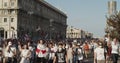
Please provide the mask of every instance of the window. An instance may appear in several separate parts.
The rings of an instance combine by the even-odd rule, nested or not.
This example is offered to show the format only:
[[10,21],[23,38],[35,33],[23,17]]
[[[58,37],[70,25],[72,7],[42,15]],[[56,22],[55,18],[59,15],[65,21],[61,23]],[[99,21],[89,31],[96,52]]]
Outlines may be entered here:
[[14,22],[14,18],[11,18],[11,22]]
[[10,10],[10,14],[15,14],[15,10]]
[[7,7],[7,2],[5,2],[4,5],[4,7]]
[[8,14],[8,10],[3,10],[3,12],[5,15]]
[[7,22],[7,18],[4,18],[4,22]]
[[15,7],[16,0],[10,0],[10,3],[11,7]]
[[15,6],[14,5],[14,1],[11,2],[11,7]]

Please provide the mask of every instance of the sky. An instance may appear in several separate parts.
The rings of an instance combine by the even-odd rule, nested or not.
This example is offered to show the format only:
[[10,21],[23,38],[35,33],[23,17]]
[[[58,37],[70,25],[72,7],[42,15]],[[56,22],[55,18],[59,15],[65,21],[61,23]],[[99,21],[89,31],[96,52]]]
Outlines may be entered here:
[[[67,24],[68,26],[72,26],[76,28],[82,29],[86,31],[90,32],[94,34],[94,37],[103,37],[105,34],[104,30],[105,30],[106,23],[106,19],[105,15],[106,16],[108,12],[108,4],[107,4],[109,0],[46,0],[46,1],[57,8],[61,10],[65,13],[66,13],[68,17],[67,20]],[[117,2],[117,10],[120,10],[120,0],[116,0]]]

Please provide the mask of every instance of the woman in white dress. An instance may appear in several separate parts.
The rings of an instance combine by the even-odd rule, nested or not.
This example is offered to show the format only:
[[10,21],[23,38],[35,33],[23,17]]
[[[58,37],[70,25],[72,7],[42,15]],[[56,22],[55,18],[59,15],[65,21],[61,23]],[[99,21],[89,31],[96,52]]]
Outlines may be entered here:
[[21,59],[20,63],[30,63],[30,59],[29,61],[31,54],[29,50],[27,45],[26,44],[22,47],[24,48],[21,50]]

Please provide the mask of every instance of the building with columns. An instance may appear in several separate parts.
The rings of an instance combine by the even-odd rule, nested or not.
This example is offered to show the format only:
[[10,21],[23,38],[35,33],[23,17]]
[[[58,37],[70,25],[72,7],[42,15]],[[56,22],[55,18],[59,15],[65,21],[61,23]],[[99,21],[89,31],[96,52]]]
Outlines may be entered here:
[[69,27],[67,27],[66,36],[67,40],[68,39],[70,38],[75,39],[88,38],[93,38],[93,34],[88,32],[81,29],[75,28],[72,26]]
[[0,37],[5,38],[3,39],[14,38],[18,38],[22,37],[27,34],[29,36],[35,39],[39,38],[50,39],[54,39],[61,38],[61,39],[66,37],[67,18],[67,15],[65,13],[58,9],[53,6],[47,2],[43,0],[0,0]]
[[71,26],[72,27],[68,27],[66,32],[67,34],[66,33],[66,38],[81,38],[81,30],[79,29],[74,28]]

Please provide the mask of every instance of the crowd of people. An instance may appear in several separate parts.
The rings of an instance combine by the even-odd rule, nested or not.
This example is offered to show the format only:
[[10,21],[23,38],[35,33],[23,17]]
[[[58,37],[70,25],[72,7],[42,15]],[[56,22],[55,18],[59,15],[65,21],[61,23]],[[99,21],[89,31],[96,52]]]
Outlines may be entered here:
[[104,40],[99,39],[97,40],[89,40],[81,41],[73,40],[73,42],[61,41],[55,41],[49,40],[51,41],[43,40],[41,39],[36,42],[30,41],[31,40],[27,41],[13,40],[10,40],[12,39],[1,41],[0,44],[0,63],[83,63],[84,61],[84,59],[93,58],[94,63],[117,63],[119,55],[119,41],[115,38],[112,40],[111,40],[108,38]]

